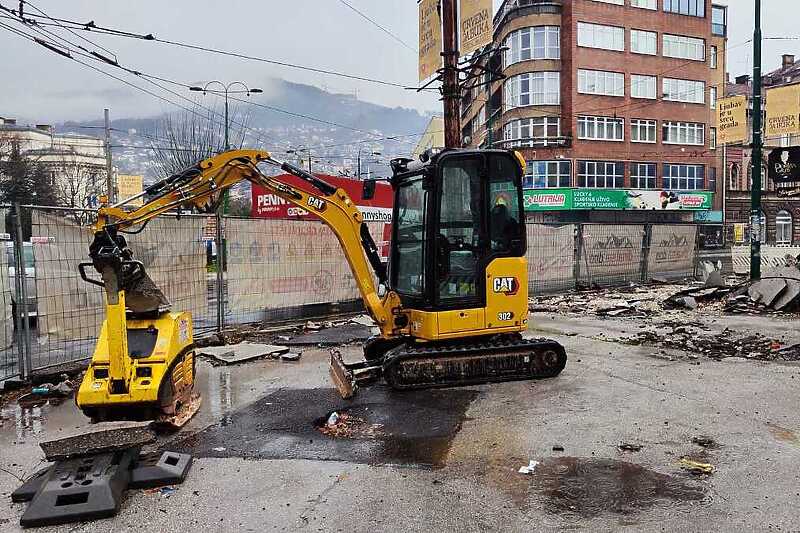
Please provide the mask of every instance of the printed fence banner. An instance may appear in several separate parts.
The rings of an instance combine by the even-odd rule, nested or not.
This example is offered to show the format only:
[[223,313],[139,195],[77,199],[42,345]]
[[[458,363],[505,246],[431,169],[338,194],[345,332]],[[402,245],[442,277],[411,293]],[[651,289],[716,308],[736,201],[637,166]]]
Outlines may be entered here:
[[[141,193],[143,190],[143,176],[139,175],[127,175],[121,174],[117,176],[117,197],[120,201],[134,196]],[[128,203],[125,205],[142,206],[144,202],[144,198],[139,198]]]
[[537,189],[524,191],[524,206],[526,211],[581,210],[710,210],[713,202],[713,192],[700,191],[640,190],[630,189]]
[[174,311],[189,311],[195,319],[206,316],[208,312],[208,293],[206,275],[206,246],[203,238],[205,229],[206,218],[199,216],[184,216],[180,218],[164,216],[151,220],[146,229],[140,233],[126,236],[129,248],[133,251],[134,259],[141,261],[153,282],[165,294]]
[[[762,269],[783,267],[788,265],[787,257],[796,258],[800,253],[800,247],[796,246],[783,246],[761,245],[761,265]],[[750,258],[751,250],[749,245],[745,246],[732,246],[732,257],[733,269],[736,274],[749,274],[750,270]]]
[[653,225],[652,229],[648,257],[648,272],[651,276],[656,275],[667,277],[684,277],[693,275],[694,271],[697,237],[697,225]]
[[442,27],[441,18],[438,10],[439,0],[421,0],[419,4],[419,81],[428,80],[442,65]]
[[[37,301],[39,317],[39,343],[44,344],[51,340],[80,340],[96,338],[105,315],[105,297],[103,289],[81,280],[77,264],[89,261],[88,248],[93,238],[90,228],[58,215],[34,210],[32,214],[32,243],[35,261]],[[205,260],[205,250],[202,239],[204,218],[183,216],[180,220],[170,217],[162,217],[152,220],[143,233],[125,236],[135,259],[142,262],[146,271],[153,281],[164,293],[174,310],[189,311],[194,315],[204,315],[207,311],[207,298]],[[89,267],[87,273],[99,279],[99,274]]]
[[543,291],[568,288],[574,286],[574,263],[575,259],[574,248],[576,226],[571,224],[559,226],[555,226],[536,224],[527,224],[527,252],[529,288],[532,294],[539,291]]
[[267,309],[288,308],[314,303],[341,302],[360,298],[352,273],[336,236],[328,227],[319,221],[266,219],[260,220],[231,219],[226,221],[226,229],[228,248],[228,268],[227,272],[229,309],[233,313],[259,312]]
[[[77,264],[88,261],[88,248],[93,238],[91,230],[76,220],[69,220],[57,214],[32,210],[32,243],[35,267],[38,320],[39,344],[45,344],[50,340],[81,340],[92,339],[98,336],[104,313],[104,297],[102,288],[87,283],[80,278]],[[94,269],[86,269],[90,275]]]
[[[12,241],[8,240],[2,240],[3,249],[0,252],[0,315],[2,313],[3,325],[0,329],[0,350],[5,350],[11,347],[14,341],[13,334],[12,297],[14,289],[14,280],[11,275],[9,259],[13,259],[13,249],[11,246]],[[0,209],[0,229],[5,228],[5,218],[7,211],[6,209]],[[0,367],[0,377],[4,376],[4,370]],[[5,354],[9,357],[14,357],[14,354]],[[9,362],[0,360],[0,364]]]
[[460,0],[459,19],[460,17],[460,35],[459,46],[461,55],[466,56],[488,44],[491,44],[493,40],[493,0]]
[[613,225],[585,224],[583,228],[583,234],[579,265],[580,281],[589,284],[611,284],[623,281],[636,281],[641,279],[641,260],[644,225]]

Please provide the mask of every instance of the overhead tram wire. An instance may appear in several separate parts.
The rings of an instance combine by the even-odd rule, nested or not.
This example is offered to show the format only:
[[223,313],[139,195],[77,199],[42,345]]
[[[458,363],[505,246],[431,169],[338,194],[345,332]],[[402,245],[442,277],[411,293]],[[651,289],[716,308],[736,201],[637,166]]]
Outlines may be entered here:
[[[194,100],[167,88],[153,81],[155,79],[183,87],[189,87],[189,85],[183,84],[157,76],[149,75],[140,71],[123,66],[117,61],[111,61],[101,55],[95,54],[81,46],[70,41],[62,36],[50,31],[25,24],[25,27],[37,32],[41,35],[46,34],[65,43],[70,46],[78,48],[86,53],[82,54],[74,50],[70,50],[68,46],[65,47],[69,52],[86,58],[104,63],[119,68],[124,71],[141,78],[162,90],[203,110],[212,115],[223,117],[221,113],[210,108],[205,107]],[[266,142],[265,135],[256,131],[248,127],[245,124],[234,120],[229,121],[254,135],[257,141],[262,142]],[[194,110],[181,106],[177,106],[182,109],[204,119],[209,118]],[[106,71],[99,70],[101,73]],[[19,19],[13,19],[19,22]]]
[[393,39],[416,54],[420,52],[415,48],[408,44],[392,32],[358,9],[345,0],[338,0],[345,6],[356,13],[361,17],[388,35]]
[[[211,113],[219,115],[219,113],[198,104],[194,101],[151,80],[157,80],[184,88],[189,88],[191,85],[173,80],[149,74],[123,66],[117,61],[112,62],[105,58],[99,57],[82,47],[54,33],[27,25],[24,26],[40,33],[44,32],[70,45],[78,48],[91,55],[83,55],[89,59],[97,60],[119,68],[129,73],[145,79],[150,83],[163,90],[181,99],[198,106],[203,109]],[[264,108],[272,111],[310,120],[339,128],[347,129],[368,135],[377,135],[361,129],[322,119],[312,116],[286,110],[278,107],[234,97],[230,97],[231,100]],[[263,141],[263,134],[257,134],[257,140]],[[248,130],[253,131],[242,124],[237,124]],[[18,22],[20,19],[13,19]]]
[[[142,87],[120,77],[78,59],[72,55],[73,50],[62,51],[57,44],[50,41],[49,43],[43,40],[0,22],[0,27],[4,28],[20,36],[44,47],[64,57],[122,83],[166,103],[204,119],[210,118],[195,110],[173,101],[148,89]],[[196,104],[199,107],[213,113],[210,109],[204,107]],[[263,136],[257,139],[263,142]],[[83,54],[75,54],[83,57]],[[218,123],[212,120],[213,123]]]
[[[309,66],[219,49],[167,39],[158,38],[151,34],[140,34],[96,25],[92,22],[87,23],[54,17],[48,17],[52,22],[37,20],[36,24],[44,26],[56,26],[66,29],[116,36],[160,43],[173,46],[264,63],[289,68],[348,79],[398,88],[407,89],[410,85],[322,68]],[[0,4],[0,10],[16,15],[16,11],[6,7]],[[42,15],[28,14],[25,18],[44,19]],[[22,3],[29,4],[27,0]]]

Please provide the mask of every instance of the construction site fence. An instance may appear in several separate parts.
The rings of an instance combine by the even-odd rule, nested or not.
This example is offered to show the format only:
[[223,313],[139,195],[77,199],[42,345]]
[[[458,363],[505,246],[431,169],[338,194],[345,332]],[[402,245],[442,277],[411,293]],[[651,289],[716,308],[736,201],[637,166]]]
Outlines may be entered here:
[[[124,234],[130,249],[176,310],[192,312],[195,338],[243,324],[283,321],[362,309],[361,298],[335,233],[319,221],[262,219],[185,214],[160,216],[150,221],[144,231]],[[104,317],[105,296],[102,287],[87,283],[79,275],[78,264],[89,261],[88,253],[97,212],[91,210],[16,205],[0,206],[0,234],[5,250],[0,256],[0,301],[4,324],[0,332],[0,381],[10,378],[28,378],[39,371],[54,372],[91,358]],[[697,257],[697,228],[693,225],[528,224],[529,289],[535,294],[561,291],[583,286],[608,286],[646,281],[651,277],[680,278],[693,275]],[[388,256],[388,223],[368,222],[368,227],[384,258]],[[86,271],[100,277],[91,267]]]

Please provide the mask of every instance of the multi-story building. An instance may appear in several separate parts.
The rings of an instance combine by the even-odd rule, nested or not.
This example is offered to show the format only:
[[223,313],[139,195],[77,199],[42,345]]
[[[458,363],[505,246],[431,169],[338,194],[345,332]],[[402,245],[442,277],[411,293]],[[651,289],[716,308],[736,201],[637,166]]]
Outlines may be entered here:
[[[800,198],[795,196],[785,197],[778,197],[775,183],[769,179],[766,162],[771,150],[800,145],[800,135],[786,135],[778,137],[764,137],[764,149],[762,169],[762,193],[760,223],[761,242],[767,244],[788,245],[800,243]],[[748,141],[747,145],[728,146],[725,150],[726,170],[729,178],[726,184],[725,219],[730,242],[742,244],[750,241],[750,232],[752,176],[751,149]],[[800,83],[800,62],[796,62],[794,55],[786,54],[781,57],[781,66],[761,77],[765,91],[764,105],[766,105],[769,93],[768,89],[780,86]],[[750,76],[744,75],[736,78],[734,83],[729,83],[726,88],[726,96],[744,95],[748,97],[748,125],[752,124],[752,86]],[[752,139],[752,131],[748,128],[747,140]]]
[[18,125],[15,119],[0,118],[0,146],[11,143],[16,144],[22,156],[40,165],[50,174],[50,183],[53,188],[54,196],[61,205],[72,207],[88,207],[95,204],[97,193],[105,189],[106,164],[105,145],[102,139],[81,135],[55,133],[50,125]]
[[501,80],[487,74],[465,91],[462,102],[462,131],[466,145],[518,148],[529,162],[525,182],[528,216],[545,221],[707,221],[721,219],[720,176],[722,164],[716,145],[716,101],[725,81],[726,8],[703,0],[505,0],[494,18],[494,48],[501,48],[500,53],[479,55],[475,66],[502,73]]

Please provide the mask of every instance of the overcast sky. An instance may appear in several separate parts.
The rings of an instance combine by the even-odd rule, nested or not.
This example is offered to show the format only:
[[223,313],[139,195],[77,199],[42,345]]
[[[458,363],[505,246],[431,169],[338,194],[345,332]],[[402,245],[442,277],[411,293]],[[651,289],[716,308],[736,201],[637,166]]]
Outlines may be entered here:
[[[416,84],[417,54],[360,17],[339,0],[246,1],[242,0],[138,0],[125,2],[102,0],[34,0],[34,4],[50,16],[85,21],[173,40],[236,51],[245,54],[324,68],[404,84]],[[170,110],[170,106],[19,37],[0,27],[0,116],[14,116],[37,122],[53,122],[69,119],[77,120],[100,117],[104,107],[110,107],[114,118],[147,116]],[[440,110],[437,96],[254,62],[178,48],[164,44],[78,32],[116,53],[120,63],[143,72],[193,84],[209,79],[238,80],[268,89],[271,78],[284,78],[340,92],[356,93],[360,98],[385,105],[411,107],[423,110]],[[346,0],[415,48],[417,40],[417,0]],[[752,44],[744,42],[752,38],[753,0],[729,0],[729,70],[733,76],[752,69]],[[798,0],[763,0],[764,37],[800,37],[796,19]],[[779,41],[773,40],[764,42],[764,62],[766,71],[778,67],[781,53],[796,53],[800,59],[800,40]],[[118,70],[117,75],[159,93],[163,91]],[[74,36],[66,34],[68,40],[91,47]],[[0,0],[0,4],[16,7],[17,1]],[[192,98],[186,89],[174,88]],[[16,24],[0,17],[2,24]]]

